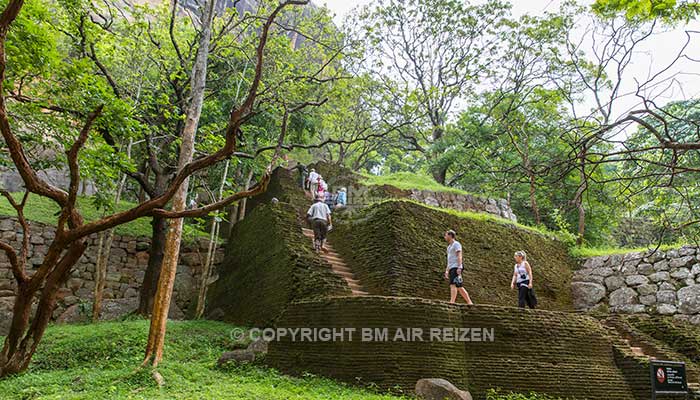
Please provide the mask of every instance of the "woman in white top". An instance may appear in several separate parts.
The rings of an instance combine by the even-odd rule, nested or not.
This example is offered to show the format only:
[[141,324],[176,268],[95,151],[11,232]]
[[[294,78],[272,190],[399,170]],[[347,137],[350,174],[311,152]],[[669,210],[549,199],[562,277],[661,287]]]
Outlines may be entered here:
[[518,292],[518,306],[523,309],[527,303],[528,308],[535,308],[536,302],[532,289],[533,287],[533,276],[531,266],[526,260],[527,256],[524,251],[517,251],[514,256],[516,263],[511,284],[511,289],[515,289],[517,284]]

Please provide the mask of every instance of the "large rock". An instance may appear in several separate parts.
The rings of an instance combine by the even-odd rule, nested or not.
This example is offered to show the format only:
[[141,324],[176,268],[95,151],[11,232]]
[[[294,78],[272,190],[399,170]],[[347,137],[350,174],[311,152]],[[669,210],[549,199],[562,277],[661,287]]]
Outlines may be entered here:
[[670,280],[670,274],[666,271],[661,271],[650,275],[649,278],[651,281],[656,282],[666,281]]
[[636,288],[637,292],[641,295],[651,295],[655,294],[658,290],[658,289],[657,285],[653,284],[645,284],[647,285],[642,285]]
[[684,314],[700,314],[700,285],[694,285],[692,286],[684,287],[678,291],[678,303],[680,312]]
[[667,290],[660,290],[657,294],[657,302],[661,304],[675,304],[676,302],[676,293],[675,291]]
[[594,269],[599,268],[605,265],[605,263],[609,258],[609,256],[600,256],[598,257],[593,257],[589,258],[584,262],[583,267],[583,268],[588,269]]
[[643,263],[638,266],[637,269],[638,274],[645,275],[649,275],[655,272],[653,265],[649,263]]
[[626,277],[625,281],[626,281],[627,285],[633,286],[637,286],[644,285],[649,283],[649,279],[646,276],[642,275],[631,275]]
[[601,267],[593,270],[591,274],[600,276],[604,277],[607,277],[613,275],[614,273],[613,269],[608,267]]
[[610,294],[609,303],[611,307],[620,307],[618,306],[637,304],[637,293],[633,288],[624,287],[617,290]]
[[664,260],[662,260],[653,264],[655,270],[658,271],[665,271],[669,270],[669,265],[668,261]]
[[575,308],[580,309],[587,309],[597,304],[605,297],[606,291],[605,287],[599,284],[590,282],[576,282],[572,284],[572,292]]
[[448,381],[444,379],[436,378],[429,378],[427,379],[420,379],[416,384],[415,391],[418,398],[425,400],[472,400],[472,396],[469,392],[460,390]]
[[686,256],[684,257],[676,258],[671,260],[669,263],[670,268],[676,268],[683,267],[690,264],[694,262],[695,258],[696,257],[690,256]]
[[230,363],[247,363],[255,361],[255,352],[249,349],[241,349],[223,353],[223,354],[217,362],[217,365],[220,367],[224,366]]
[[657,308],[657,312],[662,315],[672,315],[676,313],[677,312],[677,308],[673,305],[669,304],[660,304]]
[[690,270],[687,268],[680,268],[670,273],[670,276],[675,279],[682,280],[688,278],[690,275]]
[[619,276],[611,276],[606,278],[605,279],[605,285],[609,291],[613,291],[622,287],[625,285],[625,279]]

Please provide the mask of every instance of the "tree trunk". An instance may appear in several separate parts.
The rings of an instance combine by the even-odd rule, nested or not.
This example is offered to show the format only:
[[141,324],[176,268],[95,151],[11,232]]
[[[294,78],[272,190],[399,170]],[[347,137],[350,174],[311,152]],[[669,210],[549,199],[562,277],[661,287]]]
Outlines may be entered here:
[[148,263],[140,290],[139,297],[139,306],[136,312],[143,316],[149,316],[151,313],[160,275],[161,266],[163,262],[165,248],[167,228],[167,219],[159,216],[154,216],[151,223],[152,227],[151,243],[149,251],[149,256]]
[[583,204],[583,198],[587,188],[587,177],[585,171],[585,166],[587,151],[587,147],[585,143],[584,146],[578,157],[579,161],[580,185],[575,198],[575,202],[578,213],[578,233],[576,243],[580,247],[583,243],[585,231],[585,221],[586,213]]
[[[220,222],[218,217],[213,221],[210,233],[210,238],[207,255],[202,273],[201,279],[198,292],[198,297],[195,314],[195,318],[198,319],[203,316],[206,304],[206,298],[209,280],[211,275],[211,268],[214,261],[215,255],[217,248],[217,243],[219,234]],[[215,201],[221,200],[223,196],[223,191],[225,187],[230,162],[227,160],[218,193],[218,196]]]
[[[166,328],[167,318],[169,311],[179,255],[183,225],[183,218],[176,218],[168,221],[168,229],[162,266],[155,299],[144,363],[157,367],[162,359]],[[195,136],[201,114],[206,85],[207,65],[212,24],[214,13],[215,0],[209,0],[205,5],[202,21],[201,34],[196,56],[192,71],[191,100],[181,138],[182,139],[178,164],[179,171],[193,159]],[[182,183],[173,197],[172,206],[172,211],[181,211],[185,209],[189,182],[188,177]]]
[[[239,203],[238,209],[239,213],[237,219],[237,221],[242,221],[245,217],[246,216],[247,198],[243,198]],[[249,172],[245,183],[244,190],[248,190],[252,181],[253,175],[253,169],[251,168]]]
[[87,246],[85,239],[73,242],[59,261],[60,247],[51,245],[43,262],[52,265],[40,293],[38,306],[30,325],[31,311],[35,296],[40,286],[34,281],[30,280],[18,285],[18,290],[15,301],[11,326],[0,354],[0,378],[22,372],[26,370],[52,316],[56,303],[58,290],[67,281],[72,269],[84,252]]

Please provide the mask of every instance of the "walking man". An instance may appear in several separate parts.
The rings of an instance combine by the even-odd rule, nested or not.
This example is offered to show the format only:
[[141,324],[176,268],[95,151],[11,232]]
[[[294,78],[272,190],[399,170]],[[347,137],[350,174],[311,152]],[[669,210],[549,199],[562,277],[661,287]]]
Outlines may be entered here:
[[326,237],[329,227],[332,223],[331,212],[323,197],[316,195],[314,204],[309,209],[307,213],[307,217],[314,232],[314,248],[317,252],[322,251],[326,252],[325,245]]
[[450,292],[450,303],[455,303],[458,293],[462,296],[468,305],[472,305],[473,304],[468,293],[463,287],[462,273],[463,269],[463,255],[461,243],[456,240],[456,234],[454,230],[449,230],[445,232],[444,238],[448,244],[447,251],[447,267],[444,274],[445,279],[449,280]]
[[308,187],[311,193],[314,199],[318,191],[318,181],[320,177],[320,176],[313,167],[309,173],[308,180],[309,184]]

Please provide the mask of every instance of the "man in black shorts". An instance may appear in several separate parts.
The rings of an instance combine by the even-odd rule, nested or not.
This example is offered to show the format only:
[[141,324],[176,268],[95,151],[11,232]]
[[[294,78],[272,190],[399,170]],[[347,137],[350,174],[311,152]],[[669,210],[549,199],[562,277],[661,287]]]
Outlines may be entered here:
[[449,281],[450,289],[450,303],[455,303],[456,301],[457,293],[459,293],[469,305],[473,304],[468,293],[463,287],[462,275],[463,267],[463,256],[461,243],[456,240],[456,234],[454,230],[449,230],[445,233],[444,237],[448,244],[447,251],[447,267],[444,276]]
[[330,209],[325,203],[323,197],[316,195],[314,204],[309,209],[307,213],[307,217],[314,232],[314,248],[317,252],[322,251],[326,252],[325,245],[325,241],[329,226],[332,224],[331,213]]

